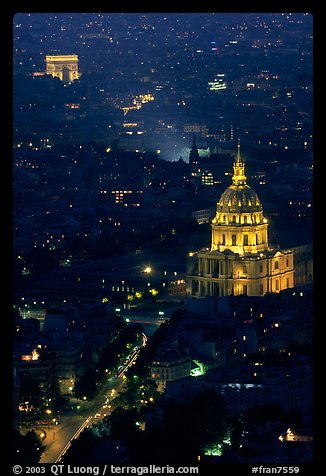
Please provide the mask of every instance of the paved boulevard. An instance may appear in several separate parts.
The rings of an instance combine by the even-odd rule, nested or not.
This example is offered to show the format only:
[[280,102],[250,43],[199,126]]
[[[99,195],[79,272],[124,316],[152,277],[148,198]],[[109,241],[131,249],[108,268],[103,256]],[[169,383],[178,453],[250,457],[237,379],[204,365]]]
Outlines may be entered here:
[[[108,398],[111,402],[122,388],[124,382],[123,375],[136,360],[139,354],[139,349],[133,353],[128,363],[114,380],[109,382],[96,397],[83,408],[78,416],[63,416],[59,425],[51,430],[46,430],[47,434],[47,438],[44,442],[46,446],[45,450],[40,460],[40,463],[58,463],[70,446],[73,439],[78,438],[79,434],[87,427],[100,420],[95,416],[100,414],[99,419],[104,417],[103,407],[107,402]],[[146,345],[147,337],[143,333],[143,346]],[[111,410],[106,409],[105,412],[109,413]],[[115,390],[114,395],[111,394],[113,389]]]

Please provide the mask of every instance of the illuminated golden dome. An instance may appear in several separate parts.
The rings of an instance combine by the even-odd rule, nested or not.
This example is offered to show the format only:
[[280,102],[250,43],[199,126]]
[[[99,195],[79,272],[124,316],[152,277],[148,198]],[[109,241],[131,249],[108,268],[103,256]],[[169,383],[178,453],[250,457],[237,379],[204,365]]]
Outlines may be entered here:
[[239,213],[253,213],[258,211],[262,211],[261,203],[257,195],[248,185],[238,186],[231,185],[221,196],[219,201],[217,204],[217,212],[224,213],[232,212]]
[[240,145],[238,142],[238,155],[233,167],[234,169],[234,173],[232,179],[232,184],[223,192],[217,205],[217,212],[224,213],[253,213],[262,211],[262,206],[257,194],[246,184],[246,177],[244,171],[244,163],[241,158],[240,153]]

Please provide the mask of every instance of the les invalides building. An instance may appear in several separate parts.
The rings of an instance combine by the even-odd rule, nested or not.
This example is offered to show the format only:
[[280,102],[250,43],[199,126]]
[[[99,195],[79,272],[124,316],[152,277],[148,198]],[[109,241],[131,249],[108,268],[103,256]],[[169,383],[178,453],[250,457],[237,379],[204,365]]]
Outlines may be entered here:
[[224,296],[245,294],[249,296],[262,296],[266,293],[272,292],[277,293],[288,288],[294,287],[294,251],[290,249],[282,249],[271,247],[268,242],[268,222],[263,213],[262,205],[257,195],[246,182],[245,166],[240,153],[240,144],[238,144],[237,157],[233,166],[234,171],[231,184],[222,194],[217,204],[216,214],[211,223],[212,231],[211,247],[189,253],[186,279],[188,295],[196,297],[213,296]]

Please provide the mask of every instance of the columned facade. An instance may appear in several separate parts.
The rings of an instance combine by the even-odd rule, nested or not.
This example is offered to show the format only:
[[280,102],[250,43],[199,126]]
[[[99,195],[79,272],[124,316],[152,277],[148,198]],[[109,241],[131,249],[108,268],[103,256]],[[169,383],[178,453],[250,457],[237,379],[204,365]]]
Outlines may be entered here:
[[256,193],[247,185],[244,166],[240,153],[240,144],[238,144],[238,152],[233,168],[232,185],[222,194],[217,206],[216,214],[212,222],[212,237],[210,249],[203,249],[199,251],[189,253],[187,275],[187,294],[195,297],[214,296],[222,296],[246,294],[250,296],[261,296],[268,292],[277,292],[294,286],[294,269],[293,250],[282,250],[270,247],[268,241],[268,221],[263,215],[262,206]]

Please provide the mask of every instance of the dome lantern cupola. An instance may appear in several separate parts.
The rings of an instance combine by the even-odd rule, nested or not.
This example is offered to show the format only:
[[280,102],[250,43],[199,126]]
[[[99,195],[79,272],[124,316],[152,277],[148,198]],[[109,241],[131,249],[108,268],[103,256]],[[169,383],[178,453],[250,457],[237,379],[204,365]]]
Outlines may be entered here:
[[247,183],[247,178],[245,175],[245,165],[241,157],[240,150],[240,142],[238,142],[238,147],[237,156],[233,165],[234,173],[232,179],[232,183],[222,194],[217,204],[216,214],[212,222],[212,235],[211,250],[223,251],[227,249],[240,255],[264,252],[268,247],[268,224],[263,215],[262,205],[256,193]]
[[196,252],[189,253],[186,281],[187,285],[187,292],[190,296],[202,298],[206,296],[215,297],[235,295],[262,296],[266,293],[277,292],[294,287],[294,250],[280,250],[269,246],[268,237],[268,220],[264,217],[262,205],[256,193],[247,183],[247,179],[245,175],[245,166],[240,154],[240,143],[238,142],[237,154],[234,160],[232,182],[219,198],[216,209],[216,214],[211,223],[212,236],[210,248],[203,248]]
[[241,158],[240,151],[240,139],[238,142],[238,147],[237,158],[233,166],[234,172],[232,179],[232,183],[235,185],[246,185],[246,177],[244,171],[244,163]]

